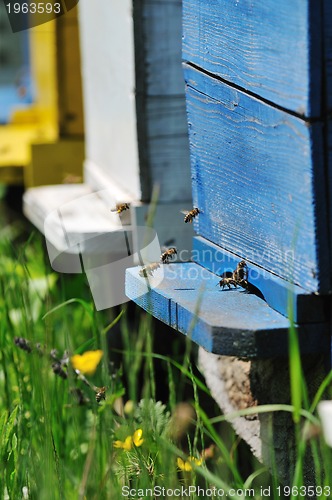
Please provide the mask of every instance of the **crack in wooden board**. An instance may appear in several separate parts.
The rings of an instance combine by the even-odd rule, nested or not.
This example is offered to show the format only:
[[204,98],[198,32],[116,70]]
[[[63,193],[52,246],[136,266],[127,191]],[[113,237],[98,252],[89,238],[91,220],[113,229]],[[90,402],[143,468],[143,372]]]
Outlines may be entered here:
[[[322,3],[317,0],[280,0],[276,8],[275,0],[256,1],[202,0],[183,0],[183,59],[196,65],[201,68],[285,108],[306,116],[320,116],[321,110],[322,46]],[[330,26],[331,18],[324,22]]]

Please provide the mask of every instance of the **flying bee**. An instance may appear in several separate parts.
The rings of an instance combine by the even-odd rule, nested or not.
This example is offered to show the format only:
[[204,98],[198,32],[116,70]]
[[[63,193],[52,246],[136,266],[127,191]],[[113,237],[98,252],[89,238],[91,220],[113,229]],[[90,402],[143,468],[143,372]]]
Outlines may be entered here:
[[232,284],[236,289],[238,284],[233,278],[234,277],[224,277],[219,281],[218,285],[224,289],[227,285],[230,290]]
[[197,208],[193,208],[193,209],[186,213],[185,217],[184,218],[184,222],[187,223],[192,223],[193,219],[200,213],[200,210]]
[[152,276],[154,271],[160,267],[160,263],[158,262],[154,262],[156,263],[152,263],[145,266],[139,271],[139,275],[142,277],[145,277]]
[[118,203],[114,209],[111,209],[111,212],[116,212],[117,214],[121,214],[123,211],[128,210],[129,210],[130,207],[128,203],[124,203],[120,204]]
[[64,371],[60,362],[56,362],[52,364],[52,369],[54,373],[55,374],[59,376],[64,379],[67,379],[68,375],[67,376],[67,372]]
[[95,398],[97,403],[100,403],[101,401],[106,399],[106,395],[105,395],[107,388],[107,387],[103,386],[105,387],[97,387],[95,388],[96,392]]
[[168,249],[161,255],[160,259],[164,265],[169,263],[169,259],[172,259],[174,255],[178,254],[177,253],[177,249],[174,247],[172,247]]
[[15,337],[14,340],[15,345],[21,349],[26,351],[26,352],[30,353],[32,352],[32,348],[31,348],[27,339],[20,337]]

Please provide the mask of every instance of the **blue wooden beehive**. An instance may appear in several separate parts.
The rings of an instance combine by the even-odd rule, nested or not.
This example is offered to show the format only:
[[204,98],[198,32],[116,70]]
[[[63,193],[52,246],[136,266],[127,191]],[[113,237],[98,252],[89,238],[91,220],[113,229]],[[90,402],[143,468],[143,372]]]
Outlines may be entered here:
[[[195,233],[192,262],[163,265],[164,280],[160,284],[147,287],[137,268],[127,271],[127,293],[135,302],[172,327],[186,334],[209,351],[220,354],[267,357],[287,353],[287,334],[291,320],[296,323],[303,352],[318,352],[328,350],[330,341],[331,243],[331,207],[329,193],[331,184],[332,24],[332,5],[326,0],[282,0],[277,4],[272,0],[183,0],[183,58],[190,144],[193,200],[200,212],[194,221]],[[259,291],[258,295],[246,293],[244,289],[221,290],[217,285],[223,272],[233,270],[242,258],[249,266],[249,280]]]

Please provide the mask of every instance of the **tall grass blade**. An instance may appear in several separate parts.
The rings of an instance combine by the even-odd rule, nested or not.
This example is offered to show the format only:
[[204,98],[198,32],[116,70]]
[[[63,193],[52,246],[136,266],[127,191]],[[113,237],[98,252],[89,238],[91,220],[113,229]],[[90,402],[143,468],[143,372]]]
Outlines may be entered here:
[[92,319],[93,315],[93,311],[94,309],[92,305],[84,300],[79,298],[71,298],[73,299],[69,299],[62,303],[54,307],[45,314],[44,314],[42,318],[43,320],[52,314],[53,314],[57,311],[71,304],[76,303],[80,304],[85,310]]

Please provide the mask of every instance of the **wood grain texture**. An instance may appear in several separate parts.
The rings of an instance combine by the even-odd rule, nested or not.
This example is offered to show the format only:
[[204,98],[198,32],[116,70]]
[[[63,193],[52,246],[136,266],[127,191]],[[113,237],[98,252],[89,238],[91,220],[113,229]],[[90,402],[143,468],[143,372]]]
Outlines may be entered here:
[[[216,287],[217,277],[194,262],[184,264],[170,264],[163,267],[164,278],[161,282],[157,275],[150,280],[151,289],[147,291],[145,278],[139,276],[139,268],[126,269],[126,295],[132,300],[151,314],[184,334],[189,335],[192,340],[208,351],[217,354],[251,357],[269,357],[287,354],[289,320],[269,307],[266,302],[253,295],[245,293],[239,289],[225,290]],[[298,326],[300,346],[303,352],[321,352],[328,348],[329,338],[327,323]],[[154,279],[158,283],[154,287]]]
[[141,65],[136,68],[138,78],[138,82],[145,82],[144,87],[137,87],[137,91],[151,96],[180,95],[184,96],[184,84],[181,66],[182,15],[182,4],[181,0],[157,0],[134,0],[135,18],[137,23],[141,23],[142,37],[141,43],[144,47],[136,47],[135,50],[142,51]]
[[327,232],[327,210],[326,206],[322,127],[320,122],[310,125],[300,119],[249,96],[189,66],[184,65],[187,88],[187,104],[194,205],[201,210],[195,226],[199,235],[281,277],[297,284],[311,292],[327,293],[330,289]]
[[196,65],[203,69],[296,113],[310,117],[319,116],[321,112],[321,88],[322,56],[321,52],[322,22],[321,1],[313,0],[279,0],[277,7],[274,0],[267,0],[263,2],[259,0],[183,0],[183,22],[184,26],[183,49],[183,59]]
[[[265,270],[251,262],[247,262],[249,271],[249,282],[256,287],[263,295],[268,305],[288,318],[291,310],[295,323],[303,323],[328,322],[328,309],[326,301],[326,297],[322,297],[311,293]],[[227,251],[201,237],[194,237],[193,242],[193,250],[192,257],[195,262],[219,276],[226,271],[233,271],[242,257]]]

